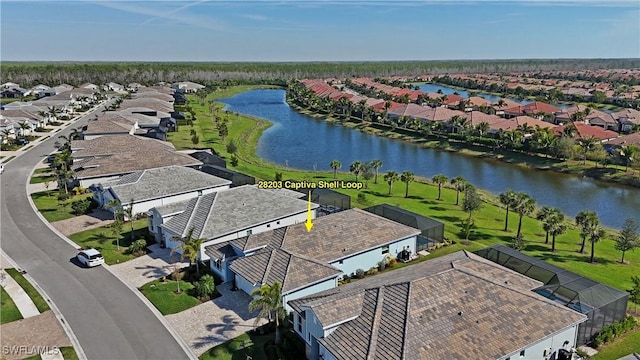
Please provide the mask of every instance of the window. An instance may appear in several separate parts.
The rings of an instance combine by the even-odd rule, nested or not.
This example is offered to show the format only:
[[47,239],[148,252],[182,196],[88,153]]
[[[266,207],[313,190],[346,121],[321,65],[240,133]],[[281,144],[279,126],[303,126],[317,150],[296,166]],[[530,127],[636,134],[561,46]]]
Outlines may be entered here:
[[271,224],[267,224],[267,228],[270,228],[271,226]]
[[248,236],[252,234],[252,230],[251,229],[246,231],[246,235]]
[[221,267],[221,261],[220,259],[216,259],[214,262],[214,264],[215,268],[220,269]]
[[520,353],[520,357],[524,357],[525,355],[525,350],[521,350]]
[[276,224],[279,225],[280,223],[280,221],[277,221]]
[[298,313],[298,332],[301,333],[302,333],[302,318]]
[[386,245],[382,247],[382,254],[385,255],[383,254],[388,254],[389,252],[389,245]]

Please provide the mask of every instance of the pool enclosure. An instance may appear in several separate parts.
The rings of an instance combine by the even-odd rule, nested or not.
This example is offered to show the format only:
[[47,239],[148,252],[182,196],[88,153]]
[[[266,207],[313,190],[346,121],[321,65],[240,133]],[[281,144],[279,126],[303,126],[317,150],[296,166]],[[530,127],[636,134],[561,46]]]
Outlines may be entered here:
[[444,238],[444,224],[428,217],[423,216],[401,208],[387,204],[382,204],[363,209],[364,210],[391,220],[402,224],[408,226],[412,227],[421,231],[421,233],[418,237],[416,246],[417,251],[423,250],[438,243],[443,242]]
[[598,332],[605,326],[623,320],[626,315],[628,293],[611,287],[550,264],[544,261],[521,253],[503,245],[495,245],[475,252],[476,254],[533,279],[540,281],[544,284],[532,291],[551,300],[587,315],[588,320],[579,326],[578,337],[578,345],[588,344]]

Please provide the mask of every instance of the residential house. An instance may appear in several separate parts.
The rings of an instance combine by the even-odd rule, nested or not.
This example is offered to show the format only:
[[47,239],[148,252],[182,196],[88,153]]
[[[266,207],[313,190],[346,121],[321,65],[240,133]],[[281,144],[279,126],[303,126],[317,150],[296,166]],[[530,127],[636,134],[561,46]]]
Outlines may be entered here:
[[128,99],[122,102],[119,107],[120,110],[126,110],[132,108],[140,109],[144,108],[153,111],[158,112],[169,113],[174,111],[173,103],[165,101],[160,99],[152,98],[136,98],[134,99]]
[[11,82],[7,82],[0,85],[0,89],[7,89],[20,87],[19,84]]
[[205,89],[205,86],[194,82],[189,81],[186,81],[182,82],[178,82],[171,85],[172,88],[177,89],[181,89],[185,91],[187,93],[194,93],[201,89]]
[[415,253],[416,239],[420,231],[360,209],[352,209],[316,218],[312,231],[308,231],[302,223],[206,246],[204,251],[209,257],[211,270],[221,276],[224,281],[234,281],[235,286],[249,294],[255,289],[278,280],[283,284],[283,302],[285,302],[337,286],[337,280],[346,274],[352,276],[360,269],[364,271],[377,266],[380,261],[386,261],[390,258],[396,258],[403,250]]
[[79,88],[89,89],[90,90],[99,91],[100,89],[101,88],[97,85],[90,83],[85,83],[81,85],[80,84]]
[[622,132],[626,132],[630,131],[635,126],[640,126],[640,111],[630,108],[626,108],[622,110],[611,114],[616,120],[619,124],[619,130]]
[[495,111],[496,116],[497,115],[504,115],[504,110],[507,109],[514,108],[520,106],[521,104],[515,101],[505,98],[498,101],[492,103],[492,106]]
[[519,105],[515,107],[504,109],[504,113],[506,117],[512,117],[524,115],[528,115],[542,120],[545,118],[553,118],[554,114],[561,111],[561,109],[555,106],[543,102],[535,101],[525,105]]
[[13,87],[2,90],[0,93],[0,98],[22,98],[27,90],[17,87]]
[[[34,95],[38,96],[39,95],[41,91],[49,90],[50,88],[49,86],[41,84],[39,84],[29,89],[24,95],[25,96]],[[52,94],[50,95],[54,95],[56,94]]]
[[[159,225],[164,236],[163,243],[170,248],[175,248],[179,243],[176,238],[185,237],[192,229],[194,238],[205,238],[200,252],[201,260],[209,259],[204,250],[206,246],[231,240],[306,221],[308,206],[307,201],[302,200],[252,186],[242,186],[226,190],[200,196],[190,201],[184,211],[163,224]],[[311,217],[315,218],[316,203],[311,205]]]
[[55,90],[56,94],[58,94],[72,90],[74,87],[68,84],[60,84],[62,85],[55,86],[53,89]]
[[[202,172],[191,168],[179,166],[169,166],[159,168],[147,169],[122,176],[116,180],[109,182],[95,184],[90,187],[95,201],[102,207],[106,205],[113,200],[119,201],[122,206],[133,207],[133,215],[147,212],[152,208],[187,200],[205,194],[228,189],[231,182]],[[108,209],[114,212],[115,209]]]
[[222,158],[214,154],[210,151],[204,150],[196,151],[189,153],[189,155],[199,160],[205,165],[212,165],[217,166],[222,168],[226,168],[226,161]]
[[307,358],[312,359],[501,359],[547,359],[556,355],[559,348],[576,346],[578,326],[586,320],[586,316],[537,294],[531,290],[543,284],[464,250],[455,253],[361,280],[288,302],[293,311],[293,328],[306,344]]
[[[536,127],[545,128],[552,128],[555,126],[548,122],[544,121],[528,116],[517,116],[509,118],[505,119],[502,119],[502,121],[490,124],[490,128],[489,133],[495,134],[501,131],[511,131],[519,129],[528,128],[535,129]],[[530,134],[523,134],[526,136],[530,136]]]
[[576,137],[581,138],[587,138],[592,137],[604,142],[617,138],[621,135],[616,132],[610,130],[606,130],[602,128],[597,126],[593,126],[581,123],[575,123],[573,124],[567,124],[559,126],[552,128],[554,134],[559,136],[563,134],[565,127],[570,126],[575,126],[577,133]]
[[108,91],[112,91],[120,93],[125,93],[126,91],[125,87],[123,85],[113,82],[109,82],[106,86],[105,84],[104,90]]
[[610,140],[606,142],[606,147],[613,148],[617,148],[622,146],[635,145],[640,151],[640,132],[634,133],[620,136],[620,137]]
[[562,110],[562,111],[555,113],[554,122],[556,124],[564,124],[575,120],[574,117],[576,113],[581,112],[584,118],[583,122],[590,125],[599,126],[607,130],[618,130],[619,126],[615,118],[612,114],[578,104]]

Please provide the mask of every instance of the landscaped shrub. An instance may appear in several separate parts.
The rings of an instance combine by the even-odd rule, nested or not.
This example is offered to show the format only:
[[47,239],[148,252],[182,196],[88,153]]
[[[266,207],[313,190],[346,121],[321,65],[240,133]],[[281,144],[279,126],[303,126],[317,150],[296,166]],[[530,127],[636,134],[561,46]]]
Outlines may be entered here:
[[376,267],[371,267],[366,273],[366,275],[374,275],[378,272],[378,268]]
[[213,294],[215,290],[214,279],[211,275],[207,274],[201,276],[199,281],[195,282],[195,287],[194,289],[197,296],[202,300],[206,300],[210,299]]
[[75,195],[78,195],[86,193],[86,188],[85,188],[81,186],[77,186],[72,189]]
[[72,202],[71,206],[72,210],[75,215],[81,215],[87,213],[91,206],[91,200],[89,199],[82,199],[84,200],[79,200]]
[[377,267],[378,271],[384,271],[387,265],[387,261],[386,260],[382,260],[377,263]]
[[357,201],[361,203],[365,203],[367,202],[366,195],[363,193],[358,193],[357,197]]
[[355,277],[358,277],[356,278],[361,279],[365,277],[365,271],[362,269],[357,269],[355,273]]
[[594,339],[594,344],[597,348],[613,340],[623,334],[634,329],[638,324],[637,320],[632,316],[627,316],[625,319],[619,322],[603,327],[601,331],[596,336]]
[[144,239],[139,239],[131,243],[129,247],[129,252],[134,255],[136,256],[140,256],[145,254],[146,252],[146,240]]

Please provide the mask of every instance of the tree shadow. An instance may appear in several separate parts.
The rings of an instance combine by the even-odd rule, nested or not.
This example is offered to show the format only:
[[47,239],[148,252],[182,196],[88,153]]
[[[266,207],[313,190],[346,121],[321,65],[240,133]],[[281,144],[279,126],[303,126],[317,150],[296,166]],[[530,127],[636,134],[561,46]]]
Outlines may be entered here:
[[444,222],[458,223],[462,220],[460,217],[450,216],[442,216],[432,215],[431,217],[442,220],[446,221]]

